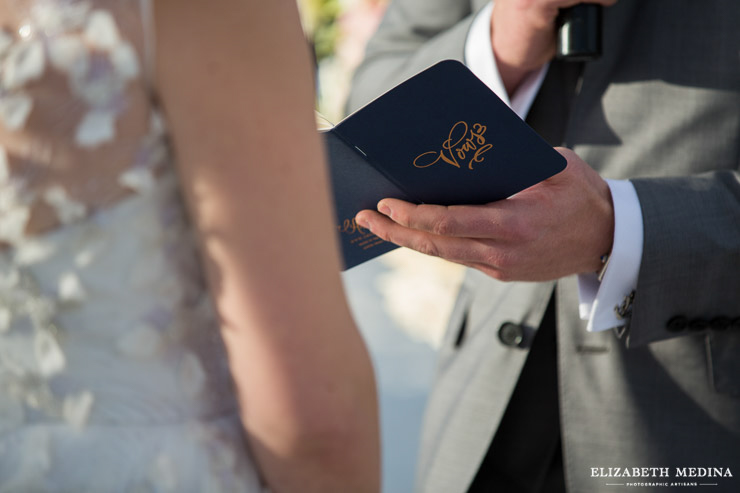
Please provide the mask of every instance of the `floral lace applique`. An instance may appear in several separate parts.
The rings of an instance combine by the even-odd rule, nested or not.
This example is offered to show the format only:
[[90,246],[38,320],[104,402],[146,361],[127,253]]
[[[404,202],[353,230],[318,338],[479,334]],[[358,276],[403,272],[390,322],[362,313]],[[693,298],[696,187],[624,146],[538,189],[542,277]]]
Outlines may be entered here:
[[20,27],[16,37],[5,31],[0,31],[0,60],[2,88],[0,95],[0,118],[9,130],[19,130],[24,127],[34,105],[33,98],[23,89],[27,84],[40,78],[47,70],[47,61],[57,71],[66,75],[73,96],[86,103],[88,109],[77,126],[74,139],[79,146],[92,148],[115,138],[115,121],[125,108],[125,91],[127,83],[140,75],[140,63],[131,43],[122,38],[113,15],[108,10],[92,9],[89,2],[48,2],[39,2],[30,10],[30,19]]
[[[117,143],[117,121],[136,105],[141,94],[132,92],[132,83],[141,77],[141,65],[135,48],[110,10],[97,7],[91,1],[71,0],[66,1],[40,0],[32,3],[25,18],[12,30],[0,26],[0,126],[11,132],[28,132],[21,141],[12,141],[10,164],[5,147],[0,150],[0,244],[19,245],[24,239],[29,222],[36,219],[35,200],[41,200],[54,211],[60,224],[70,224],[88,215],[92,206],[76,198],[66,185],[45,183],[39,171],[44,166],[55,167],[53,160],[57,154],[63,159],[74,159],[77,152],[81,160],[88,160],[95,154],[88,154],[104,144]],[[131,153],[131,145],[139,147],[129,167],[119,173],[118,186],[136,193],[148,193],[156,187],[157,167],[169,157],[164,126],[155,109],[150,107],[149,134],[132,138],[122,134],[120,141],[122,156]],[[58,142],[44,140],[48,131],[68,133],[69,149],[60,148]],[[66,102],[57,108],[61,101],[47,98],[49,84],[57,84],[59,90],[70,94]],[[37,108],[40,118],[28,126]],[[91,175],[88,191],[96,179]],[[103,160],[100,165],[103,170],[108,164]]]
[[44,201],[54,209],[61,224],[68,224],[80,219],[86,215],[87,209],[84,204],[78,202],[71,199],[65,190],[61,187],[57,185],[53,185],[46,189],[43,195]]
[[[81,478],[99,480],[99,490],[121,489],[120,471],[127,473],[125,489],[148,491],[258,491],[259,479],[245,450],[234,390],[212,300],[206,290],[197,250],[181,200],[164,122],[153,102],[138,54],[153,48],[144,2],[80,0],[20,0],[12,4],[12,13],[25,15],[0,28],[0,307],[0,474],[3,484],[22,485],[26,491],[39,484],[66,491],[79,491],[63,481]],[[92,457],[96,462],[96,470],[78,469]]]
[[87,422],[90,412],[94,402],[94,397],[91,391],[83,391],[77,394],[71,394],[66,396],[62,404],[62,413],[66,422],[78,429],[83,428]]
[[119,175],[118,184],[137,193],[150,193],[156,186],[156,174],[163,163],[167,162],[169,155],[166,139],[166,127],[162,117],[155,109],[150,112],[149,127],[149,132],[141,141],[135,161],[131,167]]
[[32,195],[25,193],[21,184],[9,184],[4,187],[0,196],[0,243],[4,243],[14,245],[19,243],[24,239],[26,226],[30,217],[30,207],[33,201]]
[[66,32],[81,29],[84,25],[93,5],[88,1],[73,1],[59,2],[47,0],[42,0],[34,3],[30,10],[31,14],[31,18],[41,31],[51,36],[56,36]]
[[26,191],[24,180],[12,176],[9,169],[7,154],[4,148],[0,146],[0,188],[2,192],[0,196],[0,243],[16,244],[23,239],[26,225],[30,217],[30,209],[34,196]]
[[56,396],[50,386],[51,379],[66,370],[67,358],[59,342],[60,331],[54,321],[58,309],[65,303],[78,299],[82,290],[79,280],[72,274],[64,274],[60,280],[60,295],[58,300],[42,294],[36,282],[24,269],[6,265],[0,269],[0,312],[2,320],[1,336],[7,337],[15,330],[32,330],[32,358],[22,357],[6,344],[0,345],[0,375],[5,386],[0,391],[9,398],[0,400],[9,414],[3,414],[2,422],[6,423],[6,415],[11,421],[6,426],[17,426],[24,418],[24,406],[51,417],[59,418],[76,427],[84,426],[95,398],[91,392],[84,391]]
[[2,82],[5,89],[11,91],[19,89],[31,82],[41,77],[44,72],[46,59],[43,44],[41,40],[30,37],[21,37],[21,39],[11,45],[9,49],[5,52],[3,63]]
[[0,64],[2,88],[0,95],[0,118],[8,129],[14,131],[24,127],[33,107],[33,99],[21,89],[25,84],[38,78],[43,74],[45,66],[45,58],[43,45],[39,39],[29,39],[28,34],[30,30],[24,27],[19,30],[20,39],[15,39],[4,30],[0,30]]
[[60,276],[58,284],[58,298],[60,302],[65,305],[79,303],[83,302],[86,297],[86,293],[81,281],[75,272],[66,272]]
[[76,142],[83,147],[94,147],[104,142],[112,140],[115,135],[115,120],[125,107],[122,102],[127,82],[139,75],[139,65],[137,56],[131,44],[121,39],[114,18],[108,11],[94,10],[89,15],[85,29],[82,34],[83,40],[91,50],[89,67],[87,71],[79,74],[74,71],[69,71],[70,81],[74,94],[87,102],[90,108],[77,127]]

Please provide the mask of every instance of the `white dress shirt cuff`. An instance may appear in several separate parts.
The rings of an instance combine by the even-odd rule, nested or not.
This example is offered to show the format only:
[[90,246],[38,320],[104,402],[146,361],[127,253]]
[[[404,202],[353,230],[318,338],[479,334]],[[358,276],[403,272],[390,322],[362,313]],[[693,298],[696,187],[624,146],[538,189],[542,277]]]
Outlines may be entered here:
[[598,281],[596,274],[582,274],[578,276],[580,302],[579,309],[581,318],[588,321],[586,330],[594,332],[605,330],[624,325],[624,321],[617,316],[615,309],[636,287],[641,261],[643,245],[643,225],[641,209],[638,197],[633,185],[628,180],[606,180],[611,192],[614,208],[614,239],[609,262],[601,282]]
[[513,97],[509,97],[497,68],[492,48],[491,31],[491,17],[494,3],[489,3],[477,14],[471,25],[464,49],[465,64],[482,81],[504,102],[523,119],[524,119],[532,104],[547,72],[549,64],[544,65],[540,70],[534,71],[523,80]]

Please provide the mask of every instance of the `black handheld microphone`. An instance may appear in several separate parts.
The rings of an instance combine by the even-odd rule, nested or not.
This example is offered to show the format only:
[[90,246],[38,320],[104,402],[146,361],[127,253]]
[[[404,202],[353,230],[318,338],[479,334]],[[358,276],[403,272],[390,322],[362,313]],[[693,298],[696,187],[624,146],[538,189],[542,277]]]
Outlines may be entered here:
[[561,10],[556,20],[557,28],[557,58],[568,61],[591,61],[599,58],[602,52],[602,6],[594,4],[581,4]]

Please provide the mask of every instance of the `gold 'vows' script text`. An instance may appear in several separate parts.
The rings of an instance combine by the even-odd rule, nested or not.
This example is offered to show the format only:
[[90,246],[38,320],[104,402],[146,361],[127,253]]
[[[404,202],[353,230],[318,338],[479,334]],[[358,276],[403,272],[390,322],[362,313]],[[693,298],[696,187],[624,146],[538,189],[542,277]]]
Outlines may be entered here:
[[413,163],[416,168],[427,168],[442,161],[459,168],[467,162],[468,168],[472,170],[474,163],[479,163],[483,161],[483,154],[492,148],[492,144],[486,142],[484,135],[487,127],[479,123],[474,123],[471,128],[465,121],[458,121],[451,129],[447,138],[442,144],[442,149],[438,151],[429,151],[421,154],[415,158]]

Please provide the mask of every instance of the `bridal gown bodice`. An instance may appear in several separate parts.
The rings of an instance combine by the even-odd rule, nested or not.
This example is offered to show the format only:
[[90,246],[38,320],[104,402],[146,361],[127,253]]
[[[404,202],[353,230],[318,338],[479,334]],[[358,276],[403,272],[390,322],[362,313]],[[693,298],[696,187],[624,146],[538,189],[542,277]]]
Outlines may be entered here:
[[0,492],[120,492],[136,491],[177,492],[262,491],[244,440],[225,352],[196,251],[196,246],[180,196],[164,118],[159,114],[151,84],[153,36],[150,6],[139,0],[0,1],[0,115]]

